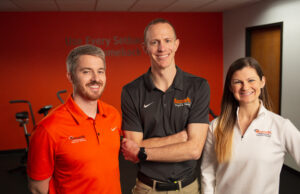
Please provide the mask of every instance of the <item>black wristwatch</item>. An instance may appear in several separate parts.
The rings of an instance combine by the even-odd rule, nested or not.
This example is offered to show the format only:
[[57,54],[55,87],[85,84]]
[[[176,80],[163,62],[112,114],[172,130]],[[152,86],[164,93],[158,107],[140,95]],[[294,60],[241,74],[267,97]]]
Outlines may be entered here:
[[145,148],[144,147],[140,147],[140,149],[138,153],[138,158],[142,163],[142,161],[146,161],[147,157],[147,155],[145,151]]

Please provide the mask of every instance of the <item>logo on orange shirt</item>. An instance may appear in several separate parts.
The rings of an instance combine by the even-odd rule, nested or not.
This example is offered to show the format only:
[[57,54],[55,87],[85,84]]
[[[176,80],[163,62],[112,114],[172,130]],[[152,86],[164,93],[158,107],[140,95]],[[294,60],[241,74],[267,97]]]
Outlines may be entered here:
[[118,127],[113,127],[115,128],[111,128],[111,131],[115,131]]
[[84,135],[83,135],[76,137],[71,136],[70,135],[69,140],[71,140],[71,143],[78,143],[82,142],[87,141],[87,140]]
[[271,137],[272,133],[272,131],[270,130],[263,130],[255,129],[254,132],[255,132],[257,136],[262,136]]
[[184,99],[178,99],[174,98],[174,104],[176,107],[187,106],[191,106],[191,101],[189,97],[188,97]]

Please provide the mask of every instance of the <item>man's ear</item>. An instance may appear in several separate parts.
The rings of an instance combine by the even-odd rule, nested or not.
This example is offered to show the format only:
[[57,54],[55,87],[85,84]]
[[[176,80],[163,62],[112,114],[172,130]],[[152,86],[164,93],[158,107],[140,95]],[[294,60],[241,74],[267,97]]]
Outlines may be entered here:
[[176,52],[179,46],[180,42],[180,41],[181,40],[177,39],[175,40],[176,50],[175,50]]
[[142,48],[145,53],[148,54],[147,47],[146,43],[147,44],[148,43],[142,42]]
[[67,76],[66,74],[68,81],[69,79],[69,82],[73,84],[73,81],[72,76],[70,72],[67,72]]

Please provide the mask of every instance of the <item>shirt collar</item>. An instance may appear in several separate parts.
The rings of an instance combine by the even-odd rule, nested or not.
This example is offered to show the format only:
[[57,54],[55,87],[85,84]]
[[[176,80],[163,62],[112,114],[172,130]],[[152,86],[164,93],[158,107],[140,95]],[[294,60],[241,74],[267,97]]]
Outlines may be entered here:
[[[176,67],[176,73],[175,77],[171,86],[172,87],[176,89],[183,90],[183,76],[184,72],[177,66]],[[148,90],[152,90],[156,88],[151,78],[151,66],[146,73],[144,75],[144,80],[146,87]]]
[[260,100],[260,106],[258,114],[258,117],[261,116],[265,115],[267,111],[267,110],[264,106],[262,100]]
[[[65,105],[67,109],[79,125],[82,121],[83,122],[89,118],[80,108],[75,102],[72,97],[71,95],[70,95],[65,103]],[[97,102],[97,116],[106,116],[106,112],[101,101],[99,99]]]

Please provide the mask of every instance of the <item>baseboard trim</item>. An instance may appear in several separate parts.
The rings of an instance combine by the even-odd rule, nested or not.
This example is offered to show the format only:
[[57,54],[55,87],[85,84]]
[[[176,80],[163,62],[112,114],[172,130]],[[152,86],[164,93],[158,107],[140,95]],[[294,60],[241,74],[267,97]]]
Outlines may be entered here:
[[284,164],[282,168],[282,170],[285,170],[299,177],[300,177],[300,172]]
[[26,150],[24,147],[23,149],[19,149],[7,150],[0,150],[0,155],[3,154],[9,154],[18,153],[22,153],[26,151]]

